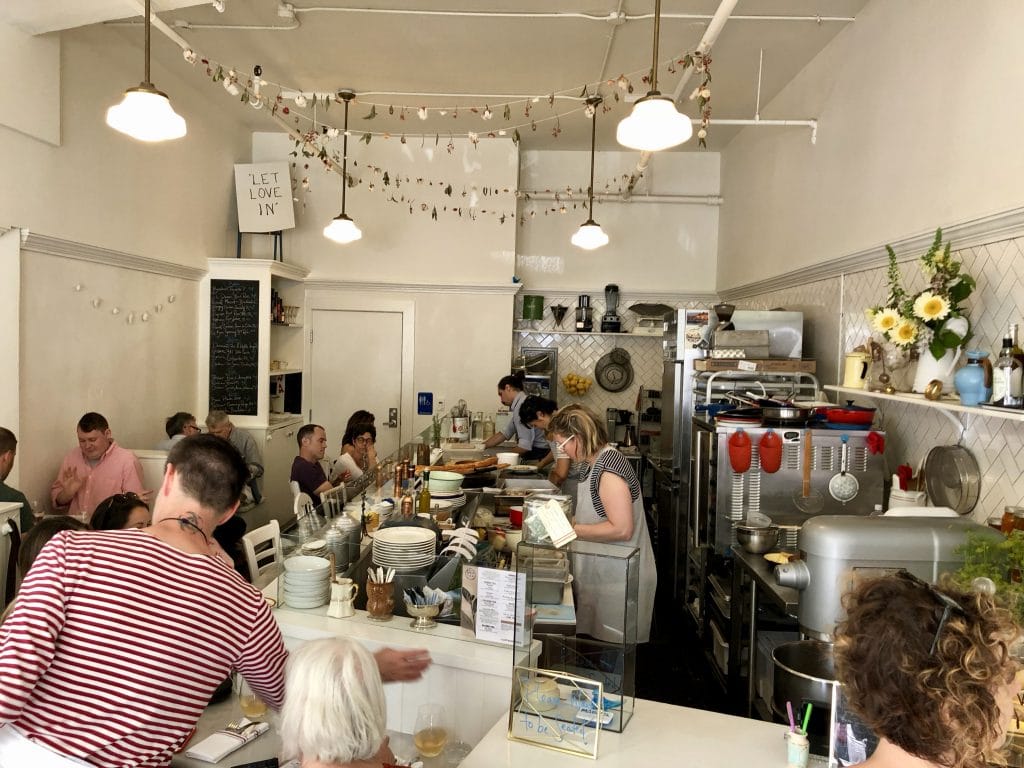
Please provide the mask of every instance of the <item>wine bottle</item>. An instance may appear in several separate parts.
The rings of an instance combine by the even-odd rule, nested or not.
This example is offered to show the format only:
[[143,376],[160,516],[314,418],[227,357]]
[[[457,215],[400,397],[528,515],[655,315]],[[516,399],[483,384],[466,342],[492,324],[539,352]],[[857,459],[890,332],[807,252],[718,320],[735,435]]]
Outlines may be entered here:
[[1003,338],[1003,344],[994,367],[993,391],[992,402],[1001,404],[1005,407],[1020,407],[1022,403],[1021,389],[1024,366],[1013,354],[1013,337],[1009,334]]

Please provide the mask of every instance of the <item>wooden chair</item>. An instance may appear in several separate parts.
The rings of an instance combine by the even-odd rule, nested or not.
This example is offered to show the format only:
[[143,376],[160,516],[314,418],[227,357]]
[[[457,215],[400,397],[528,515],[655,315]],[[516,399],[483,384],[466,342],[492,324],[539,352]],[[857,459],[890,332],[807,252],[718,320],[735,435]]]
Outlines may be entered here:
[[283,562],[283,553],[280,527],[277,520],[273,519],[267,524],[247,533],[242,537],[241,542],[250,573],[250,580],[254,583],[267,572]]
[[295,496],[294,501],[293,510],[297,521],[301,521],[308,516],[312,517],[315,513],[315,509],[311,497],[305,493],[301,492]]

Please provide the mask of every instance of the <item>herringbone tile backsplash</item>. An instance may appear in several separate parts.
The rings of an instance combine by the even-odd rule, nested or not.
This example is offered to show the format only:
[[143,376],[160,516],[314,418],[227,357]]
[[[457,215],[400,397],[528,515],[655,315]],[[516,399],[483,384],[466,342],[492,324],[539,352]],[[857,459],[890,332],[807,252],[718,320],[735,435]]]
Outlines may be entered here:
[[[886,456],[890,471],[903,462],[919,468],[933,446],[961,442],[977,459],[982,475],[980,499],[971,517],[977,520],[1002,513],[1004,504],[1024,505],[1024,424],[975,414],[959,415],[960,429],[943,413],[926,406],[877,401],[888,437]],[[742,306],[752,308],[784,307],[805,312],[804,354],[816,356],[821,383],[837,383],[843,353],[864,342],[870,332],[863,310],[884,302],[888,287],[885,267],[844,274],[838,278],[797,286],[742,302]],[[963,262],[963,270],[974,277],[978,286],[966,304],[974,335],[970,346],[996,354],[1010,322],[1024,323],[1024,238],[1017,238],[953,252]],[[926,285],[917,263],[920,253],[900,254],[904,285],[912,294]]]
[[[575,313],[578,295],[545,295],[543,319],[537,322],[539,329],[526,332],[516,331],[513,355],[518,355],[521,348],[558,348],[558,383],[556,400],[560,406],[572,403],[583,404],[603,418],[606,408],[618,408],[635,412],[638,394],[641,387],[660,391],[662,379],[662,336],[586,334],[574,332]],[[616,393],[606,392],[596,381],[595,368],[600,358],[617,347],[628,353],[634,373],[632,384],[623,391]],[[569,395],[560,380],[569,372],[592,378],[593,384],[584,396]],[[595,331],[600,328],[600,320],[605,311],[605,297],[593,294],[591,298]],[[632,302],[620,302],[619,311],[624,331],[632,330],[636,315],[623,308]],[[560,327],[556,325],[551,308],[554,304],[569,307]],[[522,317],[522,296],[517,298],[516,318]],[[675,308],[689,307],[696,304],[663,302]]]

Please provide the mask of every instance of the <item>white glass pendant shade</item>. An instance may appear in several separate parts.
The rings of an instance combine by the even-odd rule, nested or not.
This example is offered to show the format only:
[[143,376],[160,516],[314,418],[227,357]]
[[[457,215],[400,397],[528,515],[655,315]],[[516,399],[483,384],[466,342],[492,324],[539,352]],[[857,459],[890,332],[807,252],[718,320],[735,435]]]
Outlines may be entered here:
[[677,111],[672,99],[653,91],[636,102],[630,115],[622,119],[617,126],[616,138],[621,145],[634,149],[646,151],[659,151],[681,144],[691,137],[693,130],[690,119]]
[[187,130],[185,120],[173,110],[166,94],[144,84],[127,90],[122,101],[107,110],[106,121],[109,126],[120,132],[138,140],[146,142],[158,142],[180,138],[186,135]]
[[571,243],[580,248],[586,250],[593,250],[606,245],[609,241],[609,237],[593,219],[589,219],[571,236]]
[[362,232],[351,218],[342,213],[331,221],[323,230],[323,235],[327,238],[341,244],[345,244],[353,242],[362,237]]

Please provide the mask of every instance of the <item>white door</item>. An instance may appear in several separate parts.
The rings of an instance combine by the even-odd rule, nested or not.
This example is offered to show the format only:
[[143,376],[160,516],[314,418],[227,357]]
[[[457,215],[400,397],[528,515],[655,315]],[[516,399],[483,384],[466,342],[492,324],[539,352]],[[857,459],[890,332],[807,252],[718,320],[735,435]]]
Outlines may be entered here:
[[400,424],[403,365],[403,313],[398,311],[316,309],[312,311],[310,422],[324,425],[329,443],[327,459],[337,457],[346,423],[353,412],[366,409],[374,414],[377,431],[377,455],[383,458],[401,447]]

